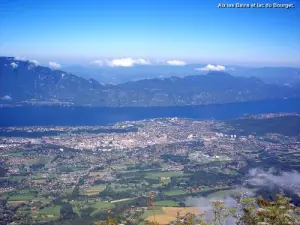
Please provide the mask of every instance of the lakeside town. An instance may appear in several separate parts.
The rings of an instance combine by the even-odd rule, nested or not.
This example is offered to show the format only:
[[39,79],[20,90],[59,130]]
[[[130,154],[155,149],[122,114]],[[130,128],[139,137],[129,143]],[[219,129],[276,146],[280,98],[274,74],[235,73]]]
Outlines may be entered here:
[[[164,207],[188,206],[185,199],[208,195],[215,196],[226,193],[231,193],[239,185],[243,185],[249,169],[258,165],[263,165],[267,168],[275,167],[290,170],[300,170],[299,160],[298,162],[300,145],[299,135],[291,136],[267,132],[258,134],[253,132],[247,134],[234,126],[232,122],[211,120],[197,120],[178,118],[159,118],[146,120],[122,122],[112,126],[94,126],[4,127],[0,128],[0,160],[1,164],[0,197],[13,212],[12,221],[18,223],[18,218],[24,217],[24,210],[31,213],[26,214],[29,220],[38,221],[54,221],[62,216],[61,211],[62,203],[69,206],[73,216],[80,218],[88,213],[89,218],[102,218],[107,216],[108,211],[137,221],[152,216],[147,212],[149,192],[155,191],[156,195],[156,204]],[[261,119],[299,117],[299,114],[269,114],[248,118],[263,120]],[[300,193],[300,186],[294,185],[295,193]],[[253,187],[247,187],[254,191]]]

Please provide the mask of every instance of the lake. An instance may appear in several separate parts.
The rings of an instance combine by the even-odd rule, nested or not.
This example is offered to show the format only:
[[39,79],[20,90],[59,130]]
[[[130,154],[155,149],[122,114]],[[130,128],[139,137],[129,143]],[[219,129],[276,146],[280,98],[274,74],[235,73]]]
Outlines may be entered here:
[[110,125],[118,122],[125,121],[139,120],[163,117],[177,117],[199,119],[207,119],[226,120],[242,116],[246,114],[278,113],[281,112],[296,112],[300,113],[300,99],[289,99],[285,100],[272,100],[252,102],[237,103],[195,106],[171,107],[128,107],[120,108],[98,107],[72,107],[50,106],[34,106],[12,107],[6,107],[0,108],[0,126],[46,126],[48,125],[55,126],[106,125]]

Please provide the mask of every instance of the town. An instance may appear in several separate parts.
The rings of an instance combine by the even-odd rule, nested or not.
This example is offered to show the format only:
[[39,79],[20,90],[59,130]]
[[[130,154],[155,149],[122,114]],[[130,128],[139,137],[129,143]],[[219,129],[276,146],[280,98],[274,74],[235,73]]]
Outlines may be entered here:
[[[148,210],[148,203],[149,193],[155,192],[154,204],[158,207],[186,207],[194,210],[193,205],[189,205],[187,199],[202,196],[219,196],[226,193],[232,193],[238,185],[242,185],[249,169],[258,165],[263,165],[267,168],[276,167],[289,170],[300,170],[298,161],[300,145],[299,136],[288,136],[277,133],[256,134],[252,132],[248,134],[236,128],[228,121],[205,120],[197,120],[178,118],[158,118],[146,120],[122,122],[111,126],[39,127],[1,127],[0,132],[0,160],[1,164],[0,197],[6,210],[12,211],[10,221],[18,224],[24,216],[30,221],[54,221],[65,216],[72,216],[78,218],[86,217],[92,220],[106,217],[109,213],[137,223],[152,216],[152,212]],[[299,118],[299,114],[268,114],[245,118],[257,120],[295,116]],[[296,192],[300,194],[300,186],[293,187]],[[64,215],[63,207],[69,209],[68,215]]]

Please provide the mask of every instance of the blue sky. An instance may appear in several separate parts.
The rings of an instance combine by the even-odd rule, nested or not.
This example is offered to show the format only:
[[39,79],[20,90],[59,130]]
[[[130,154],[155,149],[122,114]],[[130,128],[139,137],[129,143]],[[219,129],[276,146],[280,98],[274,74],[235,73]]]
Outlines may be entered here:
[[[152,60],[181,60],[187,62],[256,65],[300,66],[300,0],[278,0],[279,3],[295,3],[296,9],[221,9],[216,6],[223,1],[209,0],[179,0],[175,1],[163,0],[41,0],[0,0],[0,55],[13,56],[20,56],[44,62],[51,61],[62,63],[87,63],[94,60],[103,59],[112,59],[128,57]],[[246,3],[256,2],[267,3],[267,1],[252,1],[247,0],[239,2]],[[237,3],[232,0],[226,3]]]

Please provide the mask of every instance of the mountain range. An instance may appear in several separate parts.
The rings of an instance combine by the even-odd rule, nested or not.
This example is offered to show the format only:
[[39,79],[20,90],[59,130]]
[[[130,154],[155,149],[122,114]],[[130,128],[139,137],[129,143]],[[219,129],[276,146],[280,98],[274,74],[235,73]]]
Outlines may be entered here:
[[[103,84],[117,84],[144,79],[159,78],[168,78],[173,76],[182,77],[193,75],[203,75],[207,73],[207,65],[203,64],[188,64],[179,66],[159,64],[151,64],[149,65],[135,65],[131,67],[115,67],[91,65],[84,65],[86,66],[78,65],[68,66],[64,67],[65,71],[87,78],[87,79],[92,78]],[[231,65],[227,65],[220,68],[224,72],[228,72],[235,76],[256,77],[269,84],[283,84],[293,86],[300,84],[300,68],[286,67],[250,67]]]
[[46,104],[48,105],[57,104],[120,107],[133,106],[172,106],[195,105],[252,101],[270,99],[295,98],[300,97],[300,90],[299,86],[269,84],[257,78],[253,77],[234,76],[225,72],[211,72],[201,75],[195,75],[180,77],[174,76],[163,78],[144,79],[140,80],[127,82],[115,85],[109,84],[101,84],[94,79],[88,79],[74,75],[70,73],[41,66],[33,61],[17,60],[12,57],[0,57],[0,93],[1,103],[13,105],[20,104]]

